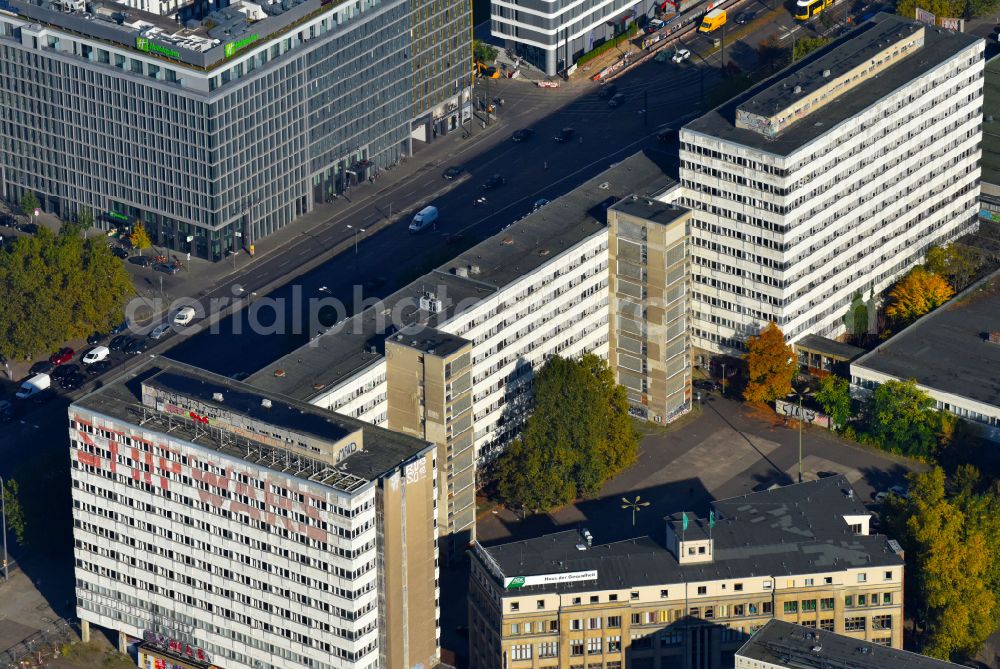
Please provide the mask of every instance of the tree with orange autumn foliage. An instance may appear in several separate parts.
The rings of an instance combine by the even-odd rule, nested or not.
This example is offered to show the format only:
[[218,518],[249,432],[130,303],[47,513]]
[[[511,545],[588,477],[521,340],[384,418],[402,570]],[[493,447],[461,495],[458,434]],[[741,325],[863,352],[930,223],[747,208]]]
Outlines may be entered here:
[[783,333],[774,322],[770,322],[758,335],[749,337],[746,343],[748,352],[743,356],[747,363],[747,384],[744,390],[744,399],[749,402],[769,402],[786,396],[792,392],[792,381],[796,372],[796,368],[792,347],[786,344]]
[[893,322],[896,330],[913,322],[920,317],[942,305],[954,295],[954,290],[947,280],[938,274],[929,271],[919,265],[897,282],[890,293],[890,302],[886,309],[886,314]]

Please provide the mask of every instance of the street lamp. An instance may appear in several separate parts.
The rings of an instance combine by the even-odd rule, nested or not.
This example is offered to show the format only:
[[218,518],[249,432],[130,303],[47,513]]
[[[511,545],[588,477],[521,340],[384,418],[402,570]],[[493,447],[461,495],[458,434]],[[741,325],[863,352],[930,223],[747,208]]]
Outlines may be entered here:
[[358,253],[358,234],[366,232],[366,228],[359,228],[361,227],[356,228],[348,223],[346,228],[354,230],[354,239],[355,255],[359,254]]
[[642,502],[640,496],[638,495],[631,501],[624,497],[622,499],[622,509],[631,509],[632,513],[632,524],[634,528],[636,524],[636,513],[642,509],[649,506],[651,502]]
[[234,270],[236,267],[236,257],[238,254],[236,239],[241,238],[243,233],[239,231],[234,231],[234,240],[232,246],[232,250]]
[[5,508],[5,480],[0,476],[0,518],[2,518],[2,527],[0,527],[0,532],[3,538],[3,554],[2,569],[5,582],[9,580],[8,565],[7,536],[7,530]]
[[799,444],[798,445],[798,483],[803,482],[802,461],[802,426],[805,419],[803,411],[803,398],[812,395],[804,390],[794,390],[786,396],[798,399]]

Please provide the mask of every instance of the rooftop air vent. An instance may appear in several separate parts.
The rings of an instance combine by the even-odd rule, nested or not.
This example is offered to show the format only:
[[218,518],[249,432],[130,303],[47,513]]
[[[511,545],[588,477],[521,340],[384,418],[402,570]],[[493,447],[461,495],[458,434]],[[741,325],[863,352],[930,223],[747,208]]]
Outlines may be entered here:
[[271,400],[267,398],[262,398],[261,401],[261,406],[266,409],[267,409],[271,408],[272,404]]
[[1000,331],[990,331],[988,337],[989,343],[1000,344]]
[[212,396],[213,401],[218,402],[224,402],[224,398],[223,394],[219,392],[215,392]]
[[312,387],[314,391],[318,391],[322,390],[325,386],[325,384],[321,382],[315,382]]
[[278,368],[273,373],[275,377],[279,377],[280,378],[285,376],[285,370]]
[[817,653],[821,652],[822,648],[822,646],[817,644],[812,647],[812,652]]
[[832,72],[828,69],[824,69],[821,75],[825,78],[829,78]]
[[452,271],[454,275],[461,277],[468,277],[468,269],[465,267],[454,267]]
[[600,189],[606,190],[610,188],[610,186],[609,182],[602,182],[599,186]]
[[547,257],[550,253],[549,249],[543,248],[542,248],[537,251],[538,256],[543,257]]
[[511,236],[506,236],[501,239],[501,244],[504,245],[512,245],[514,240]]
[[478,264],[472,264],[468,266],[468,271],[470,275],[478,275],[480,272],[480,268]]
[[798,94],[802,93],[802,89],[800,85],[796,85],[793,89],[793,94]]

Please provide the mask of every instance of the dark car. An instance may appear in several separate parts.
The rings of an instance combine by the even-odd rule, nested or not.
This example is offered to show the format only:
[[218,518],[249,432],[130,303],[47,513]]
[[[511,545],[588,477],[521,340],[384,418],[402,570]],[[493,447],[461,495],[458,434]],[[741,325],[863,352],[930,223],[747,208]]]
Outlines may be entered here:
[[720,387],[718,383],[714,381],[708,380],[700,379],[693,382],[693,386],[696,388],[708,391],[718,390]]
[[72,348],[64,347],[49,357],[49,362],[55,365],[60,365],[67,362],[73,358],[75,352]]
[[29,370],[29,375],[34,375],[42,373],[47,373],[51,372],[54,366],[52,362],[47,361],[40,361],[33,364]]
[[613,84],[607,84],[602,87],[597,94],[599,98],[604,99],[608,99],[612,97],[616,94],[618,90],[617,85],[612,83]]
[[73,364],[66,364],[56,367],[51,373],[51,377],[55,379],[61,379],[80,372],[80,366]]
[[112,246],[111,251],[115,256],[121,259],[127,258],[129,254],[125,249],[120,246]]
[[145,339],[135,339],[124,348],[124,352],[128,355],[138,355],[143,353],[149,348],[149,341]]
[[150,257],[139,255],[129,258],[129,262],[133,264],[137,265],[141,267],[148,267],[154,264],[154,261]]
[[130,342],[132,341],[132,337],[125,335],[120,335],[113,338],[109,343],[108,348],[113,351],[118,351],[125,350]]
[[572,138],[575,134],[575,130],[571,127],[566,127],[561,130],[554,138],[555,141],[560,143],[565,142]]
[[463,170],[460,166],[450,166],[444,171],[442,175],[445,179],[449,180],[453,180],[457,178],[462,174]]
[[119,335],[125,332],[128,328],[128,322],[123,322],[116,326],[110,331],[110,335],[113,336]]
[[489,191],[498,188],[506,183],[506,178],[498,174],[494,174],[486,180],[486,181],[483,185],[483,189]]
[[827,478],[837,476],[840,474],[834,471],[818,471],[816,474],[819,479]]
[[178,265],[167,263],[158,263],[153,266],[154,271],[157,271],[172,275],[177,273],[181,270]]
[[626,98],[624,94],[618,93],[611,97],[611,98],[608,102],[608,106],[612,108],[616,108],[620,106],[624,103]]
[[738,14],[736,19],[736,23],[740,25],[744,25],[752,21],[755,17],[755,12],[749,11]]
[[93,332],[87,339],[88,345],[96,345],[108,336],[103,333],[97,332]]
[[38,229],[37,224],[28,222],[30,223],[24,223],[17,226],[18,230],[26,234],[33,234],[37,233]]
[[673,140],[678,136],[678,131],[675,129],[666,127],[659,130],[656,135],[657,140],[661,142],[669,142]]
[[60,380],[60,386],[65,390],[72,391],[80,388],[86,381],[86,378],[83,374],[75,373],[65,377]]
[[93,375],[103,373],[109,370],[113,365],[112,360],[104,359],[91,364],[86,367],[86,373]]
[[512,136],[512,140],[516,143],[528,140],[534,135],[534,130],[530,128],[524,128],[516,131]]

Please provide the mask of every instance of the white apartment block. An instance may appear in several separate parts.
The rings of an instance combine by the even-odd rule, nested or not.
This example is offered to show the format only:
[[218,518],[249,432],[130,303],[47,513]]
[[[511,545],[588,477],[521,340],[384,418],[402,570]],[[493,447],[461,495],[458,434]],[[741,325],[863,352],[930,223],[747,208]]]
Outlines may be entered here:
[[808,333],[831,337],[843,332],[843,317],[855,292],[878,293],[921,260],[926,249],[971,231],[977,225],[983,80],[983,40],[880,14],[844,38],[682,128],[680,135],[681,204],[694,210],[691,223],[692,333],[694,347],[713,353],[740,351],[745,338],[774,320],[791,342]]
[[119,632],[121,650],[136,640],[141,666],[220,667],[226,669],[331,669],[430,666],[439,660],[436,503],[436,467],[433,444],[362,423],[176,363],[157,363],[74,402],[69,411],[71,445],[77,610],[87,638],[92,624]]
[[[443,491],[447,492],[447,508],[440,508],[442,535],[475,528],[475,471],[494,458],[517,433],[527,416],[521,401],[529,389],[534,369],[552,355],[573,357],[589,351],[608,358],[608,226],[593,212],[635,192],[651,198],[672,183],[653,160],[638,153],[381,301],[251,376],[247,383],[394,430],[403,428],[390,422],[385,338],[416,324],[472,343],[472,428],[466,435],[453,432],[466,424],[457,423],[438,456]],[[463,545],[448,545],[454,551]]]
[[637,16],[646,12],[646,6],[638,0],[592,0],[585,2],[578,0],[491,0],[491,35],[504,40],[506,48],[514,50],[551,77],[571,65],[583,54],[623,31]]

